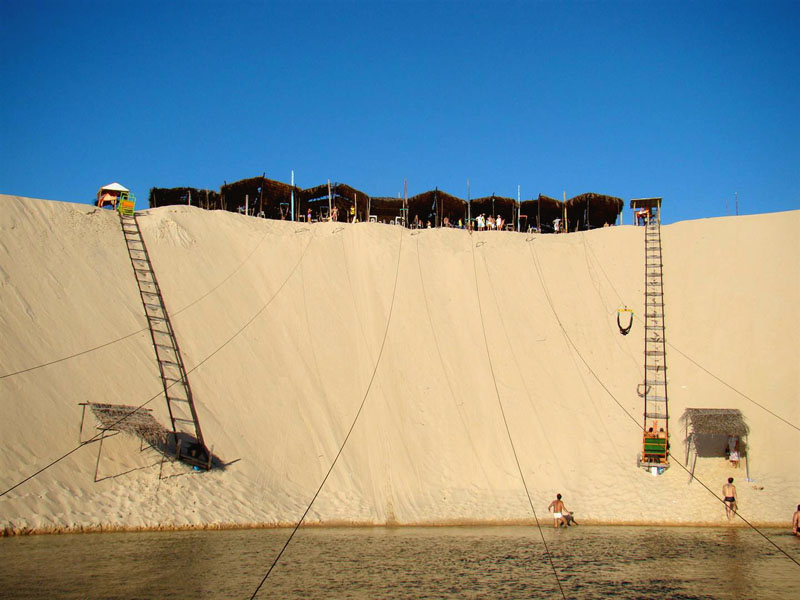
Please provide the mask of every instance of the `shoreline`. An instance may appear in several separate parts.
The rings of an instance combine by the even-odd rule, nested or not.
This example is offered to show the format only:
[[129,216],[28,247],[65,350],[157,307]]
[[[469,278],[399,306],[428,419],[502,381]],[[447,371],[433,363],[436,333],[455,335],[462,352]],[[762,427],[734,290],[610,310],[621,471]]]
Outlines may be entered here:
[[[219,531],[269,529],[293,529],[296,524],[244,523],[209,523],[199,524],[147,526],[105,525],[95,525],[68,527],[18,528],[4,527],[0,533],[0,537],[22,537],[29,536],[116,533],[147,533],[193,531]],[[396,524],[380,524],[365,522],[332,521],[323,523],[315,522],[305,523],[300,527],[310,529],[400,529],[423,528],[431,529],[444,528],[536,527],[536,523],[532,520],[482,521],[453,520],[449,522]],[[585,520],[575,526],[610,527],[650,527],[677,528],[681,527],[700,528],[757,528],[792,529],[786,522],[760,522],[749,523],[732,521],[728,523],[694,522],[614,521]],[[540,520],[539,527],[551,528],[549,520],[545,523]]]

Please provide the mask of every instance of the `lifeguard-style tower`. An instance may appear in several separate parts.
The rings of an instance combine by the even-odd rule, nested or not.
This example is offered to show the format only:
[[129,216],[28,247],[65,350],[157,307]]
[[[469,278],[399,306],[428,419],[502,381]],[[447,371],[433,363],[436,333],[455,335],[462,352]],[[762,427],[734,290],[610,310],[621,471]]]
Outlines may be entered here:
[[126,188],[117,182],[115,182],[100,188],[97,193],[97,199],[96,204],[99,208],[103,208],[109,205],[112,209],[116,209],[121,196],[129,196],[131,191]]

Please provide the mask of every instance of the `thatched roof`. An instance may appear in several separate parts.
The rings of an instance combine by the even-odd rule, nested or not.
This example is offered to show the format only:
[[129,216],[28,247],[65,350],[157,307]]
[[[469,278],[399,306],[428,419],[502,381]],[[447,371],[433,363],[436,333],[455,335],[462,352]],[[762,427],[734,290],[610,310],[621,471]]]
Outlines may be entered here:
[[726,435],[745,436],[749,434],[749,429],[740,410],[732,409],[687,408],[681,418],[682,421],[687,422],[691,433],[701,435]]
[[555,219],[563,217],[563,206],[562,202],[556,199],[540,194],[537,199],[531,200],[521,201],[521,214],[527,216],[527,225],[535,227],[537,223],[537,218],[541,218],[541,230],[544,232],[552,232],[553,228],[552,224]]
[[[523,227],[536,226],[540,217],[541,232],[553,232],[553,221],[564,217],[565,206],[570,231],[614,224],[624,205],[620,198],[594,193],[581,194],[563,203],[556,199],[540,194],[537,199],[518,202],[513,198],[494,195],[467,201],[437,188],[408,198],[406,202],[409,223],[417,216],[424,222],[430,219],[433,224],[441,225],[446,216],[453,224],[465,218],[468,212],[474,217],[482,213],[488,215],[501,215],[507,224],[516,224],[517,209],[528,218],[522,221]],[[192,204],[203,208],[236,211],[248,201],[251,214],[257,215],[262,211],[267,218],[289,218],[290,204],[293,194],[295,215],[305,215],[310,208],[315,218],[327,213],[329,187],[327,183],[304,189],[267,178],[263,175],[223,184],[220,193],[188,187],[178,188],[152,188],[150,192],[150,207],[187,203],[189,192],[192,197]],[[368,213],[382,221],[393,219],[401,214],[404,202],[401,198],[373,197],[344,183],[334,183],[330,185],[331,204],[337,208],[339,220],[351,220],[351,209],[355,206],[359,220],[367,220]]]
[[186,205],[191,195],[191,204],[206,209],[213,210],[221,208],[220,203],[220,196],[218,192],[213,190],[199,189],[191,187],[159,188],[150,188],[149,197],[149,207],[153,208],[172,205]]
[[167,445],[167,438],[169,431],[157,421],[153,417],[150,410],[133,406],[95,403],[88,403],[89,406],[100,424],[101,429],[123,432],[138,436],[154,448],[163,450]]
[[566,200],[567,216],[570,223],[570,231],[590,229],[615,224],[618,217],[624,207],[624,201],[620,198],[594,193],[585,193]]
[[267,218],[281,218],[280,205],[289,203],[294,189],[296,200],[300,191],[299,188],[284,183],[269,179],[264,176],[258,176],[223,185],[220,191],[222,206],[225,210],[234,211],[247,204],[255,214],[263,210]]
[[417,216],[426,223],[429,218],[433,224],[441,224],[446,216],[452,222],[456,223],[460,219],[466,219],[466,201],[441,190],[435,189],[414,196],[408,199],[409,219],[413,222],[414,217]]

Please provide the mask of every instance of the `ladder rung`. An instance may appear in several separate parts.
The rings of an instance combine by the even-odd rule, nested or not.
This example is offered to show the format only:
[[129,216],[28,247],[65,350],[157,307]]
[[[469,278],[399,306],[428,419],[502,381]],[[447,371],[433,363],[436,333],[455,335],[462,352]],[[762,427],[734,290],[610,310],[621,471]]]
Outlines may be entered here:
[[196,422],[192,419],[188,419],[176,417],[172,417],[174,422],[178,422],[189,423],[193,424]]
[[662,371],[666,371],[667,367],[664,365],[646,365],[645,368],[647,370]]
[[180,402],[187,403],[191,402],[187,399],[183,398],[170,397],[166,397],[169,402]]
[[173,361],[165,360],[159,360],[160,363],[167,366],[179,368],[180,364]]

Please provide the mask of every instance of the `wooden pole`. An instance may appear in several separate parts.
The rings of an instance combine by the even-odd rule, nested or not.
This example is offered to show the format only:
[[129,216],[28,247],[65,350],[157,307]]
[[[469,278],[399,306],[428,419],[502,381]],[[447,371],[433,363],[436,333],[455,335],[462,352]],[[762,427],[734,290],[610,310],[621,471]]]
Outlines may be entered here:
[[541,216],[541,194],[540,194],[538,199],[537,200],[537,229],[540,234],[541,232],[541,222],[540,224]]
[[471,209],[470,188],[470,181],[471,180],[467,179],[467,229],[471,231]]
[[265,182],[265,173],[262,173],[262,185],[260,186],[259,203],[259,214],[260,216],[263,212],[263,194]]
[[329,209],[328,217],[330,220],[332,209],[332,205],[331,184],[329,178],[327,183],[328,187],[328,191]]

